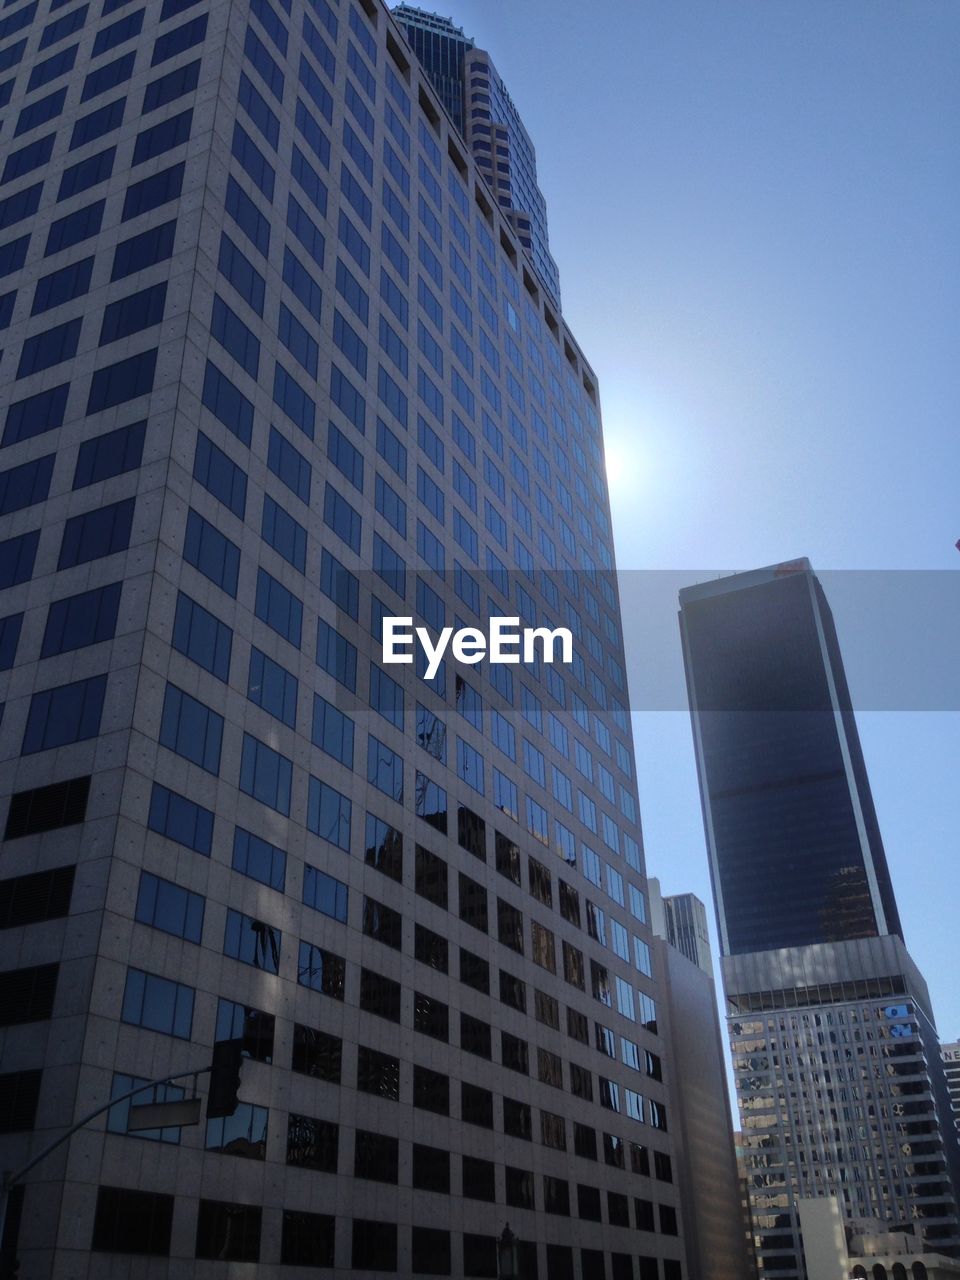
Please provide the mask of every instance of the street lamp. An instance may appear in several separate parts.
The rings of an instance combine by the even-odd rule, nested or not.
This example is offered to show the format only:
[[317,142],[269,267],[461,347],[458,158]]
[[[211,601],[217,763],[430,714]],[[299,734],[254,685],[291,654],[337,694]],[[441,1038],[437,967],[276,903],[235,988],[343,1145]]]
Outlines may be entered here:
[[498,1260],[499,1280],[519,1280],[520,1275],[519,1266],[519,1252],[518,1241],[507,1223],[498,1242]]

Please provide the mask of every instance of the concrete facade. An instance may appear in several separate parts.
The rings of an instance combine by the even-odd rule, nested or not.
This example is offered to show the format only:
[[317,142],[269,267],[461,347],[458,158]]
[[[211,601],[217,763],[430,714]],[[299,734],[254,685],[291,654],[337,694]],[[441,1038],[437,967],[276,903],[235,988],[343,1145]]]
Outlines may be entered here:
[[[650,943],[596,380],[387,9],[371,0],[228,0],[54,5],[6,6],[0,19],[2,397],[0,559],[4,957],[0,986],[4,1168],[16,1169],[79,1116],[138,1082],[207,1066],[217,1039],[244,1039],[241,1108],[230,1121],[130,1136],[122,1104],[35,1169],[12,1206],[11,1232],[29,1280],[129,1277],[302,1274],[304,1265],[340,1273],[496,1275],[496,1243],[507,1218],[520,1241],[524,1278],[680,1280],[682,1225]],[[384,614],[480,621],[492,612],[555,620],[575,630],[572,667],[455,667],[428,685],[409,668],[381,668],[378,633]]]

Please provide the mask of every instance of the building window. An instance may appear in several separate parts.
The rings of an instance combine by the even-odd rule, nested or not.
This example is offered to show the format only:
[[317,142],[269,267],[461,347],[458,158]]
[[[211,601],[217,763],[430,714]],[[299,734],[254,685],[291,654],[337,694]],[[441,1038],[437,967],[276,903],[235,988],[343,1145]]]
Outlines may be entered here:
[[359,1270],[397,1272],[397,1227],[395,1223],[358,1219],[354,1219],[352,1226],[352,1269]]
[[398,1183],[399,1145],[397,1138],[359,1129],[355,1136],[354,1177],[394,1184]]
[[194,990],[188,986],[133,968],[128,968],[121,1015],[122,1021],[181,1038],[190,1039],[191,1035],[194,997]]
[[335,1259],[335,1220],[334,1216],[284,1209],[282,1223],[281,1252],[281,1265],[333,1268]]
[[504,1097],[503,1102],[503,1113],[504,1133],[528,1141],[532,1141],[532,1110],[528,1103]]
[[390,1100],[399,1101],[400,1091],[400,1059],[360,1044],[358,1048],[357,1069],[357,1089]]
[[335,1123],[291,1113],[288,1118],[286,1161],[288,1165],[325,1172],[337,1173],[338,1163],[339,1128]]
[[20,754],[25,755],[62,746],[96,737],[99,733],[107,680],[105,674],[32,694]]
[[144,871],[141,874],[135,914],[136,920],[173,935],[200,944],[202,931],[205,902],[203,897],[171,882]]
[[182,796],[154,782],[147,824],[150,829],[205,856],[209,856],[211,850],[214,819],[213,813]]
[[368,813],[366,817],[365,862],[390,878],[398,882],[402,882],[403,854],[403,833],[372,814]]
[[415,854],[415,892],[436,905],[446,909],[448,901],[448,879],[446,862],[420,845],[416,845]]
[[365,896],[363,903],[362,929],[365,934],[390,947],[400,951],[402,944],[402,917],[400,913],[373,899]]
[[263,921],[253,918],[231,909],[227,911],[223,950],[224,954],[251,966],[273,974],[278,973],[281,947],[281,932]]
[[169,1257],[174,1204],[174,1196],[106,1186],[102,1186],[98,1188],[91,1246],[91,1250]]
[[298,983],[342,1002],[344,995],[346,962],[342,957],[301,939],[299,948],[298,969]]
[[273,1060],[275,1021],[274,1015],[222,998],[218,1002],[215,1038],[217,1042],[236,1039],[241,1039],[243,1056],[270,1064]]
[[414,1143],[412,1154],[412,1181],[415,1188],[434,1191],[444,1194],[450,1194],[450,1153],[445,1149]]
[[197,1258],[222,1261],[259,1262],[262,1209],[258,1206],[245,1205],[200,1199],[195,1252]]
[[413,1102],[415,1107],[442,1115],[449,1115],[449,1078],[445,1075],[414,1063],[413,1090]]
[[205,1150],[251,1159],[265,1160],[268,1117],[268,1109],[248,1103],[240,1102],[232,1116],[207,1119]]
[[569,1217],[570,1213],[569,1184],[564,1180],[544,1174],[543,1180],[544,1196],[544,1210],[548,1213]]
[[401,984],[395,981],[366,968],[362,968],[360,986],[360,1008],[399,1024],[401,1011]]
[[338,1038],[319,1030],[295,1022],[291,1066],[293,1071],[330,1083],[339,1084],[341,1079],[342,1041]]

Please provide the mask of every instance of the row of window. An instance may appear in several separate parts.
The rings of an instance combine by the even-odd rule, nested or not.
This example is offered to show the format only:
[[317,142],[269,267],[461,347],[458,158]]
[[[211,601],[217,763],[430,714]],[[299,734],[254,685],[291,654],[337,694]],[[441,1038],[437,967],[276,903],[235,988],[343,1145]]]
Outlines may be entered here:
[[[473,1233],[456,1234],[441,1228],[416,1226],[399,1228],[397,1224],[381,1220],[351,1219],[349,1229],[351,1269],[395,1273],[402,1269],[412,1274],[458,1275],[495,1278],[498,1274],[498,1236]],[[101,1185],[98,1190],[91,1248],[95,1251],[170,1256],[175,1196]],[[583,1280],[681,1280],[682,1272],[679,1261],[611,1252],[609,1272],[605,1251],[547,1243],[542,1256],[536,1242],[519,1242],[522,1275],[537,1280],[539,1256],[545,1258],[544,1280],[575,1280],[575,1257]],[[263,1209],[258,1206],[200,1199],[194,1256],[219,1261],[260,1262]],[[333,1267],[336,1260],[336,1220],[331,1216],[300,1211],[283,1210],[279,1261],[285,1265]]]

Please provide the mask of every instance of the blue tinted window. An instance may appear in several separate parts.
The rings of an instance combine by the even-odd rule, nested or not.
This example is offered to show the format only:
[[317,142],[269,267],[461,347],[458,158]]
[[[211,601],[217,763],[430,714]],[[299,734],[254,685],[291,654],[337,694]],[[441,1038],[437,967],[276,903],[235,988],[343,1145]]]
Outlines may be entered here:
[[322,295],[320,287],[310,273],[303,265],[289,247],[285,246],[284,251],[283,280],[316,322],[320,320]]
[[118,98],[112,102],[80,118],[74,124],[69,149],[73,150],[103,136],[119,127],[123,120],[126,98]]
[[79,449],[72,487],[76,489],[139,467],[141,462],[147,421],[140,421],[93,438],[84,442]]
[[129,544],[135,503],[134,497],[124,501],[108,505],[70,518],[65,525],[57,569],[63,569],[125,550]]
[[283,893],[285,882],[285,851],[238,826],[235,830],[232,861],[233,869]]
[[240,186],[236,179],[230,176],[228,180],[225,207],[227,212],[262,255],[266,257],[269,251],[270,233],[270,223]]
[[[5,71],[20,63],[27,41],[23,39],[0,51],[0,72]],[[7,82],[12,90],[13,80]],[[6,98],[9,102],[9,92]]]
[[284,814],[289,816],[292,779],[292,765],[291,761],[264,743],[245,732],[243,740],[239,786],[242,791],[264,804]]
[[[200,0],[163,0],[160,17],[160,22],[162,23],[196,5]],[[121,0],[121,3],[129,2],[129,0]],[[112,0],[112,3],[116,4],[118,0]]]
[[333,110],[333,102],[332,95],[305,56],[301,55],[299,66],[299,81],[328,123],[332,122]]
[[190,135],[192,119],[192,108],[180,113],[142,131],[137,135],[131,164],[136,165],[152,159],[187,141]]
[[23,344],[16,375],[18,379],[46,369],[71,358],[76,354],[82,322],[82,318],[76,318],[26,339]]
[[99,341],[100,347],[160,323],[164,313],[167,283],[164,281],[111,303],[105,308]]
[[330,157],[330,143],[326,135],[299,97],[297,101],[295,119],[297,128],[317,158],[325,168],[329,169]]
[[49,256],[72,246],[99,233],[106,201],[100,200],[51,223],[45,249],[44,256]]
[[[33,0],[33,2],[4,19],[0,19],[0,40],[5,40],[33,22],[38,6],[37,0]],[[4,7],[9,7],[5,3]]]
[[134,51],[121,56],[110,63],[91,71],[86,77],[81,97],[82,103],[128,80],[132,74],[136,55]]
[[233,135],[232,152],[253,182],[269,201],[273,200],[275,184],[275,171],[258,147],[239,123],[235,122]]
[[240,295],[257,314],[262,317],[265,293],[265,281],[262,275],[256,271],[242,252],[224,231],[221,235],[218,265],[220,273],[230,282]]
[[65,169],[62,176],[57,197],[58,202],[88,189],[108,179],[112,172],[115,148],[110,147]]
[[40,652],[41,658],[79,649],[114,637],[122,588],[121,582],[109,585],[80,593],[54,602],[50,605]]
[[129,186],[126,192],[122,214],[123,221],[149,211],[179,197],[181,191],[185,165],[181,162]]
[[348,910],[348,887],[342,882],[307,864],[304,868],[304,877],[302,894],[304,904],[332,918],[346,923]]
[[366,345],[338,309],[334,313],[334,326],[333,330],[334,342],[347,358],[362,378],[366,378],[368,353]]
[[206,364],[202,400],[204,405],[245,444],[249,446],[252,434],[253,418],[253,405],[226,376],[209,360]]
[[15,137],[45,123],[61,114],[66,94],[65,87],[23,108],[19,115],[14,133]]
[[170,683],[167,682],[159,735],[159,743],[214,775],[219,773],[223,726],[223,717],[213,711],[204,704]]
[[154,66],[203,41],[205,37],[207,25],[207,15],[202,15],[157,38],[155,42],[150,66]]
[[0,472],[0,515],[6,515],[43,501],[47,497],[55,459],[55,455],[47,455]]
[[97,370],[93,375],[86,410],[88,415],[117,405],[146,394],[152,390],[157,354],[155,348]]
[[10,324],[18,291],[14,290],[0,296],[0,330],[6,329]]
[[[83,5],[66,15],[47,24],[44,30],[38,47],[43,50],[81,29],[84,25],[88,9],[88,5]],[[60,6],[51,4],[51,11],[55,8]]]
[[312,466],[303,455],[289,443],[281,433],[271,426],[268,450],[268,467],[290,490],[304,502],[309,504]]
[[8,408],[2,441],[4,447],[60,427],[63,422],[70,384],[64,384],[13,403]]
[[205,902],[203,897],[169,881],[142,870],[135,913],[135,920],[197,944],[201,940]]
[[35,530],[0,542],[0,590],[29,580],[32,575],[39,538],[39,530]]
[[96,737],[99,731],[107,678],[105,674],[32,694],[21,751],[24,755]]
[[144,10],[141,9],[98,31],[94,41],[92,52],[93,57],[117,47],[121,44],[139,35],[143,24]]
[[32,216],[38,208],[43,186],[42,181],[13,194],[0,201],[0,229],[4,229]]
[[214,821],[214,814],[185,797],[154,782],[152,792],[147,825],[153,830],[205,856],[209,856],[211,851]]
[[193,471],[194,478],[239,518],[244,519],[247,479],[246,473],[239,467],[202,432],[198,432]]
[[236,598],[240,555],[239,548],[196,512],[191,509],[188,515],[184,543],[183,558],[230,595]]
[[34,64],[27,86],[27,93],[48,83],[72,70],[76,59],[78,46],[74,45],[69,48],[63,50],[42,62]]
[[232,629],[182,592],[178,592],[172,639],[172,646],[224,682],[228,681],[233,637]]
[[172,220],[119,243],[115,249],[111,277],[112,281],[122,278],[171,257],[173,250],[177,220]]
[[45,164],[49,161],[56,135],[51,134],[26,145],[18,150],[8,154],[0,182],[5,183],[20,177]]
[[366,241],[345,213],[341,210],[339,215],[338,228],[338,233],[340,241],[365,275],[369,276],[370,268],[370,249]]
[[281,303],[278,326],[278,336],[283,344],[314,380],[317,376],[319,357],[319,346],[304,325],[299,321],[285,304]]
[[279,142],[279,120],[263,97],[245,73],[241,72],[238,96],[239,103],[268,143],[276,152]]
[[341,562],[324,548],[321,554],[320,588],[337,606],[356,620],[358,616],[359,592],[359,580]]
[[306,563],[306,529],[273,500],[269,495],[264,495],[261,534],[263,539],[301,573],[305,573]]
[[287,225],[313,259],[322,267],[324,262],[325,240],[321,231],[292,194],[288,198]]
[[264,569],[260,567],[258,574],[255,607],[256,616],[295,646],[299,648],[301,642],[303,606],[300,600]]
[[252,646],[249,666],[247,695],[250,700],[293,729],[296,723],[298,681],[293,675],[258,649]]
[[407,535],[407,513],[406,504],[392,487],[381,475],[377,474],[375,489],[375,504],[377,510],[404,539]]
[[253,333],[218,294],[214,296],[210,327],[212,335],[250,376],[256,381],[259,365],[260,343]]
[[357,649],[333,627],[321,618],[318,622],[316,657],[316,663],[324,670],[352,692],[356,692]]
[[191,1036],[194,996],[194,991],[190,987],[129,967],[122,1005],[122,1021],[188,1040]]
[[377,450],[380,455],[402,480],[406,481],[407,469],[407,452],[405,447],[398,438],[382,420],[378,418],[377,423]]
[[311,776],[309,782],[307,826],[315,834],[349,853],[352,809],[350,800],[325,783]]
[[333,463],[355,488],[363,492],[364,468],[363,456],[332,421],[328,425],[328,456]]
[[284,86],[284,74],[265,46],[248,24],[245,38],[244,53],[260,76],[267,87],[278,101],[282,101]]
[[334,363],[331,367],[330,388],[330,398],[362,435],[365,431],[365,399]]
[[275,366],[273,394],[274,401],[293,422],[312,440],[314,435],[316,411],[315,403],[291,375],[277,362]]
[[406,565],[402,557],[375,532],[373,538],[373,569],[399,596],[406,596]]
[[19,270],[23,266],[30,240],[29,233],[0,247],[0,278]]
[[223,950],[224,954],[247,964],[271,973],[277,973],[279,968],[281,937],[280,931],[267,925],[262,921],[250,917],[233,910],[228,910],[227,914]]
[[287,54],[288,40],[287,29],[271,7],[267,0],[251,0],[250,9],[284,58]]
[[409,315],[409,304],[404,292],[388,273],[385,267],[381,267],[380,284],[380,292],[383,299],[403,327],[407,327]]
[[369,299],[367,294],[342,260],[338,258],[336,272],[336,289],[356,314],[366,328],[369,322]]
[[141,114],[144,115],[186,94],[194,91],[198,85],[201,61],[197,60],[166,74],[151,82],[145,89]]
[[39,279],[35,290],[31,315],[41,313],[62,303],[84,295],[88,292],[94,263],[93,256],[68,265]]
[[315,745],[347,767],[352,769],[354,754],[354,722],[336,707],[319,695],[315,695],[313,709],[312,740]]
[[403,760],[401,756],[371,734],[368,738],[367,765],[367,781],[401,805],[404,797],[403,774]]
[[0,618],[0,671],[9,670],[13,666],[19,641],[23,617],[23,612]]
[[325,487],[324,504],[324,521],[333,532],[358,554],[360,549],[362,521],[360,515],[352,506],[329,482]]

